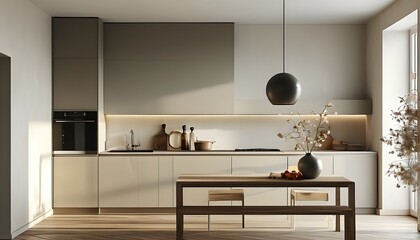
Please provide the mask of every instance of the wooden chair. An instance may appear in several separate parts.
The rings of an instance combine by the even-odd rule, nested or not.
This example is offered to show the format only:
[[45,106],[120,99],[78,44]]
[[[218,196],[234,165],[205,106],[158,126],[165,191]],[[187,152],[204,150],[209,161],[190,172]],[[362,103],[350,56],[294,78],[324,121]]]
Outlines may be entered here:
[[[242,202],[242,206],[244,206],[244,193],[243,189],[225,189],[223,190],[209,190],[208,193],[208,205],[210,205],[210,202],[217,201],[240,201]],[[210,215],[208,215],[208,231],[210,231]],[[242,215],[242,228],[244,228],[244,215]]]

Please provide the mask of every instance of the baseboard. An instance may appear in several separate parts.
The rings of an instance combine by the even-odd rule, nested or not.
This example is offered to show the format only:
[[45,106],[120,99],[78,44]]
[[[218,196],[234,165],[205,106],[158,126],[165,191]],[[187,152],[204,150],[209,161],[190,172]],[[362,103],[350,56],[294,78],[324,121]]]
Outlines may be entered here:
[[118,208],[54,208],[54,214],[61,215],[78,215],[82,214],[87,215],[110,214],[175,214],[176,212],[176,208],[171,207],[163,208],[131,208],[122,207]]
[[355,212],[357,216],[358,215],[367,215],[374,214],[376,213],[376,209],[372,208],[356,208]]
[[99,214],[99,208],[53,208],[54,214],[63,215],[95,215]]
[[377,209],[377,214],[379,215],[396,216],[406,216],[410,215],[410,210],[408,209]]
[[17,229],[11,233],[11,238],[9,239],[12,239],[16,237],[21,234],[27,230],[40,222],[50,216],[53,215],[53,211],[52,209],[48,211],[39,216],[35,219],[21,227]]
[[410,215],[416,217],[418,216],[418,213],[415,211],[411,209],[410,210]]
[[169,207],[167,208],[100,208],[100,214],[175,214],[176,212],[176,208]]

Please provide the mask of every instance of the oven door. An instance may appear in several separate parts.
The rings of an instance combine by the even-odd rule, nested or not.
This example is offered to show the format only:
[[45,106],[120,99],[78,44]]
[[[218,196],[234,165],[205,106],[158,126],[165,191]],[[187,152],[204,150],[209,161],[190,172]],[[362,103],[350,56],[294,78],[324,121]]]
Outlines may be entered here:
[[94,119],[70,119],[54,119],[53,128],[53,148],[54,154],[84,154],[97,153],[97,121]]

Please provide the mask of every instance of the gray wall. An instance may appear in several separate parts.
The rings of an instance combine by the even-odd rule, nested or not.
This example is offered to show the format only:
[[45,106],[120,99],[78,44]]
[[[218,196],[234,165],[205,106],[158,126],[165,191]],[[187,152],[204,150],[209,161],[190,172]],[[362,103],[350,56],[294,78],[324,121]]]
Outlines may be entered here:
[[339,25],[335,24],[323,25],[316,24],[298,25],[288,25],[286,29],[285,55],[286,71],[297,77],[302,87],[301,97],[295,105],[287,106],[272,106],[267,100],[265,89],[268,80],[277,73],[282,72],[283,57],[282,44],[282,26],[274,24],[235,24],[235,111],[244,112],[251,112],[253,108],[266,109],[272,113],[286,114],[292,112],[309,113],[316,110],[328,101],[335,100],[368,99],[366,87],[366,25],[360,24],[345,24]]

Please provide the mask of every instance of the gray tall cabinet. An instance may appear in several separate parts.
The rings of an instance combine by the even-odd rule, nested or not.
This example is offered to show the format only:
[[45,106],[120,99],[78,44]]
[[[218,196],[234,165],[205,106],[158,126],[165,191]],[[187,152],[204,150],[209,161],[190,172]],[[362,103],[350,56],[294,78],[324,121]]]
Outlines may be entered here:
[[80,18],[68,17],[54,17],[52,22],[53,40],[53,110],[92,110],[96,111],[98,107],[98,71],[100,19],[93,17]]
[[[52,32],[53,96],[53,111],[96,111],[100,112],[101,110],[98,94],[98,89],[102,86],[100,81],[102,73],[101,63],[102,57],[102,24],[100,19],[95,17],[54,17],[52,20]],[[56,211],[59,208],[98,208],[98,158],[96,154],[89,155],[54,155],[54,197],[53,206]]]

